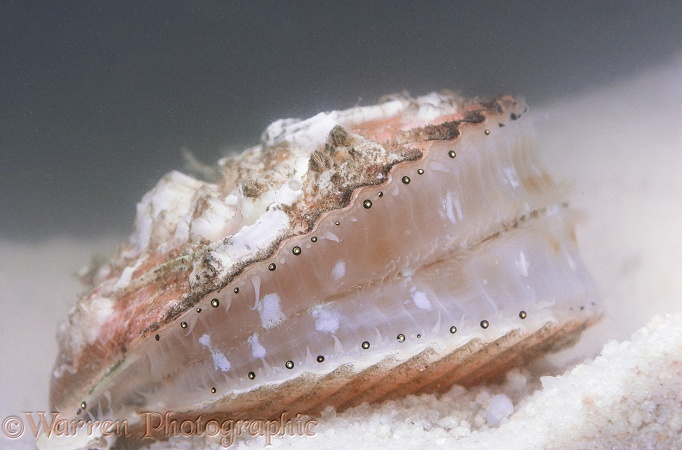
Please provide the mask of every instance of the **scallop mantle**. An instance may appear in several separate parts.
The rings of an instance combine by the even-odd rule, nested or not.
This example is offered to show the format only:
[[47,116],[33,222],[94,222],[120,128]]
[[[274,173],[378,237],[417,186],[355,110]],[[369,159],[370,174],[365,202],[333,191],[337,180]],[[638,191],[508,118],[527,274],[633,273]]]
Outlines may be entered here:
[[258,419],[277,418],[282,412],[316,414],[329,404],[342,409],[367,401],[378,401],[412,393],[442,391],[456,383],[484,382],[498,377],[505,369],[570,343],[600,316],[597,291],[579,256],[575,240],[576,213],[566,204],[566,189],[552,180],[538,160],[525,103],[506,95],[491,101],[466,100],[447,92],[415,98],[392,96],[376,105],[322,113],[306,120],[286,119],[273,122],[263,134],[259,145],[218,161],[220,175],[214,182],[202,181],[175,171],[165,175],[138,205],[134,233],[109,262],[83,275],[91,290],[79,300],[59,332],[60,351],[51,379],[51,406],[66,416],[129,419],[146,410],[173,411],[183,417],[207,416]]

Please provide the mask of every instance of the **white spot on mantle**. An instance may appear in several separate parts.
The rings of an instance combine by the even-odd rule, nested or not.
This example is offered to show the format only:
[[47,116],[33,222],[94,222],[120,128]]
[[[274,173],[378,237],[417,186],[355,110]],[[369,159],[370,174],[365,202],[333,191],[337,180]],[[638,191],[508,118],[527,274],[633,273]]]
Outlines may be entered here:
[[252,354],[254,358],[262,358],[266,356],[266,351],[264,347],[260,344],[258,340],[258,336],[255,334],[248,338],[248,341],[251,346],[252,350]]
[[315,326],[316,330],[330,333],[334,333],[338,330],[340,323],[340,315],[338,311],[334,310],[330,304],[326,304],[315,307],[309,311],[315,320]]
[[332,270],[331,275],[333,279],[338,280],[342,278],[345,274],[345,262],[341,260],[338,260]]
[[420,291],[417,291],[412,293],[412,298],[416,306],[420,309],[427,310],[431,310],[432,306],[426,294]]
[[214,367],[216,370],[219,369],[223,372],[228,371],[230,367],[230,363],[226,358],[223,353],[216,349],[212,349],[211,352],[214,364]]
[[276,293],[272,293],[264,296],[261,301],[258,302],[257,307],[263,327],[269,329],[273,327],[285,319],[285,317],[281,309],[280,303],[281,299]]
[[209,335],[208,334],[204,334],[198,339],[199,343],[206,347],[211,347],[211,340]]
[[230,363],[221,351],[211,345],[211,340],[209,334],[203,334],[199,339],[199,343],[208,348],[211,353],[215,370],[219,370],[223,372],[227,372],[230,368]]

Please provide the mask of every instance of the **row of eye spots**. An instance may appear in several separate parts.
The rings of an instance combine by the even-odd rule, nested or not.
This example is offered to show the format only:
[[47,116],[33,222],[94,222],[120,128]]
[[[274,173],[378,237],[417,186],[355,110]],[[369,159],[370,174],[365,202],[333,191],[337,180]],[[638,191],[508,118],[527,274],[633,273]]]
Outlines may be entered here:
[[[371,209],[373,202],[369,199],[365,199],[362,206],[366,209]],[[300,246],[296,246],[292,248],[292,253],[297,256],[302,254],[302,250]],[[401,178],[402,183],[406,185],[410,184],[411,178],[406,175]],[[294,361],[288,360],[285,364],[286,369],[294,369]],[[486,329],[490,326],[488,320],[482,320],[480,323],[481,328]],[[219,299],[213,298],[210,303],[212,307],[217,308],[219,305]],[[77,411],[78,415],[88,406],[84,400]],[[370,348],[370,341],[363,341],[361,347],[366,350]],[[397,335],[398,342],[403,342],[407,339],[403,333]],[[457,156],[455,150],[450,150],[447,155],[453,159]],[[275,263],[270,263],[267,268],[271,271],[275,271],[277,267]],[[324,362],[326,358],[322,355],[318,355],[316,359],[318,363]],[[519,317],[524,320],[528,314],[524,311],[519,311]],[[251,371],[247,375],[249,379],[254,380],[256,376],[255,372]],[[515,120],[521,116],[511,112],[510,119]],[[454,326],[450,326],[450,333],[454,335],[458,329]],[[188,323],[184,321],[179,325],[184,329],[188,328]],[[426,172],[420,167],[416,173],[421,176]],[[315,243],[319,239],[315,236],[311,236],[311,242]],[[489,129],[485,129],[483,134],[488,135],[492,134]],[[155,341],[160,341],[160,334],[155,334]],[[232,292],[239,294],[239,287],[235,287]],[[383,198],[383,192],[379,191],[377,195],[379,198]],[[196,307],[196,313],[201,313],[202,307]],[[216,387],[212,387],[210,392],[217,393]],[[338,227],[341,223],[338,220],[334,222]],[[498,123],[499,127],[504,127],[505,123]],[[417,334],[416,337],[421,339],[421,335]]]
[[[297,256],[302,254],[302,250],[300,246],[293,246],[292,251],[293,255]],[[370,209],[374,203],[369,199],[365,199],[362,204],[365,209]],[[407,174],[401,178],[401,182],[406,185],[410,184],[412,180]],[[293,369],[295,365],[292,360],[288,360],[285,364],[286,369]],[[481,328],[486,329],[490,326],[488,320],[482,320],[480,323]],[[209,304],[216,309],[220,303],[218,299],[214,298]],[[366,350],[370,348],[370,341],[365,341],[361,343],[361,348]],[[406,340],[406,336],[402,333],[397,335],[397,340],[402,343]],[[454,150],[448,150],[448,157],[454,159],[457,155]],[[268,266],[269,271],[275,271],[277,267],[276,263],[272,262]],[[315,360],[319,363],[323,363],[326,358],[322,355],[318,355]],[[256,377],[255,372],[251,371],[246,376],[253,381]],[[521,319],[525,319],[527,315],[526,311],[522,311],[518,314]],[[450,326],[450,333],[454,335],[458,329],[454,326]],[[188,329],[188,323],[184,321],[180,323],[181,328]],[[416,172],[418,175],[422,175],[426,172],[420,167]],[[319,239],[315,236],[310,237],[311,243],[316,243]],[[376,196],[381,199],[384,193],[380,190]],[[490,135],[491,131],[487,129],[483,131],[485,135]],[[235,286],[234,291],[235,295],[239,293],[239,288]],[[156,342],[160,340],[160,335],[156,333],[155,338]],[[339,227],[342,223],[337,220],[333,223]],[[203,308],[197,307],[195,311],[199,314]],[[216,388],[212,387],[211,392],[216,394]],[[421,339],[421,334],[417,334],[416,337]],[[501,122],[500,127],[505,126]]]
[[[399,333],[395,339],[400,343],[406,342],[406,334]],[[479,324],[482,329],[488,329],[490,325],[489,320],[482,320]],[[292,370],[295,366],[295,364],[292,360],[288,360],[284,365],[288,369]],[[363,341],[361,344],[361,348],[365,350],[369,349],[371,345],[369,341]],[[319,363],[323,363],[326,358],[322,355],[318,355],[315,360]],[[246,375],[250,380],[254,380],[256,376],[255,372],[251,371]],[[527,315],[526,311],[520,311],[518,315],[520,319],[526,319]],[[453,325],[449,328],[449,332],[454,335],[457,331],[457,327]],[[216,388],[212,387],[210,391],[213,393],[217,392]],[[417,333],[415,338],[419,339],[423,336]]]
[[[301,255],[302,251],[301,246],[296,246],[292,248],[292,253],[296,256]],[[372,206],[372,201],[366,198],[363,202],[363,207],[369,210]],[[406,185],[411,184],[411,178],[406,175],[401,178],[401,182]],[[292,360],[288,360],[285,364],[286,369],[293,369],[295,365]],[[486,329],[490,326],[488,320],[482,320],[480,323],[481,328]],[[76,413],[79,414],[88,407],[84,400]],[[216,309],[220,303],[218,299],[214,298],[209,304]],[[398,342],[405,342],[406,336],[402,333],[397,335]],[[370,341],[363,341],[361,347],[366,350],[370,348]],[[455,150],[450,150],[447,155],[453,159],[457,156]],[[270,263],[267,268],[271,271],[275,271],[277,267],[275,263]],[[316,359],[318,363],[323,363],[326,358],[322,355],[318,355]],[[528,314],[524,311],[519,311],[519,317],[524,320]],[[255,372],[251,371],[247,375],[249,379],[254,380],[256,376]],[[451,334],[455,334],[457,330],[456,326],[451,326],[449,330]],[[188,323],[184,321],[179,325],[184,329],[188,328]],[[421,176],[426,172],[420,167],[416,173]],[[317,236],[311,236],[311,242],[314,243],[318,241]],[[515,121],[519,116],[513,113],[509,116]],[[239,294],[239,286],[232,289],[235,294]],[[155,334],[155,341],[160,341],[160,334]],[[484,135],[490,135],[491,131],[485,128]],[[383,198],[383,192],[379,191],[377,195],[379,198]],[[202,307],[196,307],[196,313],[201,313]],[[217,393],[216,387],[212,387],[210,392]],[[338,220],[334,222],[338,227],[341,223]],[[499,123],[499,127],[504,127],[504,123]],[[421,339],[421,334],[417,334],[416,337]]]
[[[405,342],[407,338],[405,334],[399,333],[395,339],[400,343]],[[482,329],[488,329],[490,325],[489,320],[482,320],[479,324]],[[296,366],[292,360],[289,360],[284,364],[287,369],[292,369]],[[361,344],[361,348],[365,350],[369,349],[371,345],[369,341],[363,341]],[[76,414],[80,414],[87,406],[86,401],[82,401],[79,409]],[[219,307],[219,300],[215,298],[211,300],[211,306],[215,307]],[[315,360],[319,363],[323,363],[326,358],[322,355],[318,355]],[[254,380],[256,376],[255,372],[251,371],[246,375],[250,380]],[[526,319],[527,315],[526,311],[520,311],[518,315],[520,319]],[[457,331],[457,327],[453,325],[449,328],[449,332],[454,335]],[[212,394],[217,392],[217,388],[213,387],[210,390]],[[186,322],[182,322],[181,327],[183,328],[187,328]],[[417,333],[415,338],[419,339],[423,336]],[[201,312],[201,308],[197,308],[197,312]],[[156,339],[158,342],[159,336],[157,333]]]

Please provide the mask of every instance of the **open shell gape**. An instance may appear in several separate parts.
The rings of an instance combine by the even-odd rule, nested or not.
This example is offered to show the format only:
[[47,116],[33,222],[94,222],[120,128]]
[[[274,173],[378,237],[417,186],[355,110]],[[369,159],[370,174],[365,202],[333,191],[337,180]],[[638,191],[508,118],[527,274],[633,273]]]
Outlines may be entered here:
[[441,391],[456,383],[482,382],[498,377],[505,369],[567,344],[601,315],[595,286],[580,260],[575,240],[576,215],[566,202],[566,191],[548,175],[538,159],[524,102],[506,96],[490,101],[466,100],[451,94],[431,94],[414,99],[394,96],[377,105],[319,114],[307,120],[281,119],[267,128],[259,145],[218,162],[222,178],[208,183],[177,172],[169,173],[139,202],[134,234],[93,277],[90,291],[77,303],[60,333],[60,352],[52,377],[51,406],[67,416],[127,419],[144,410],[173,411],[186,418],[195,415],[268,419],[285,412],[316,415],[329,404],[342,409],[365,402],[379,401],[410,393]]

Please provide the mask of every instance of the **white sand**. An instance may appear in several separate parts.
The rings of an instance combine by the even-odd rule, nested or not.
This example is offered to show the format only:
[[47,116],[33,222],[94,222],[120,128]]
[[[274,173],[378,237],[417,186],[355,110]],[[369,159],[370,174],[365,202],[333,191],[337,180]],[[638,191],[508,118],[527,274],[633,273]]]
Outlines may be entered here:
[[[0,241],[0,305],[4,314],[0,314],[0,390],[0,421],[11,415],[21,415],[25,411],[46,411],[48,404],[49,378],[56,357],[57,347],[55,337],[58,324],[63,320],[83,289],[74,274],[98,252],[110,255],[120,238],[106,238],[86,242],[67,239],[56,239],[45,242],[25,243],[20,244]],[[33,439],[25,433],[23,439],[8,440],[0,429],[0,448],[36,448]]]
[[[602,291],[607,314],[602,323],[587,332],[578,346],[527,368],[510,371],[504,384],[466,389],[458,387],[440,398],[433,396],[412,397],[382,405],[362,406],[339,415],[330,410],[319,420],[314,437],[273,437],[274,447],[317,448],[436,448],[568,448],[616,447],[621,448],[682,448],[682,217],[682,58],[667,65],[606,87],[542,106],[531,105],[545,162],[561,178],[574,181],[572,204],[587,213],[578,235],[583,254]],[[5,314],[0,315],[0,388],[0,420],[27,411],[46,410],[49,375],[56,353],[54,338],[57,323],[65,317],[81,287],[70,275],[87,262],[95,251],[109,252],[118,238],[109,237],[94,241],[55,240],[28,244],[0,243],[0,303]],[[0,448],[35,448],[32,438],[9,440],[0,431]],[[200,438],[189,441],[174,439],[176,447],[202,447],[207,443]],[[264,437],[239,441],[241,447],[256,448],[264,446]],[[504,417],[510,399],[515,412],[495,427],[495,414]]]

